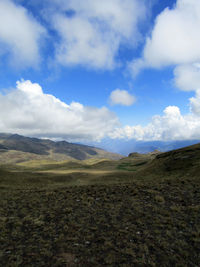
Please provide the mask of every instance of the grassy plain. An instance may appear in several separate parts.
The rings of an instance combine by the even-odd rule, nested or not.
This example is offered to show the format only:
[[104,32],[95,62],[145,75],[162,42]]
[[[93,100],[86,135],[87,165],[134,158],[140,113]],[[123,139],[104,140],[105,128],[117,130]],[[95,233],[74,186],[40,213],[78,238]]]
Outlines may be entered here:
[[0,170],[0,261],[3,266],[155,266],[199,266],[200,258],[200,190],[200,151],[198,146],[191,149],[157,155],[136,155],[116,161],[109,160],[65,161],[59,163],[52,161],[33,161],[12,165],[3,165]]

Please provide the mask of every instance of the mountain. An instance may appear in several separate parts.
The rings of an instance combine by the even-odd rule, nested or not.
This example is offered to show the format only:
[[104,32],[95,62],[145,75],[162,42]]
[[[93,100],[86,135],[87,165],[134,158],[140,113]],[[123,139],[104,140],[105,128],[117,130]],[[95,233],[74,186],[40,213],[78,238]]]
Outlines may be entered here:
[[60,141],[56,142],[51,140],[45,139],[32,138],[23,136],[16,134],[12,134],[0,133],[0,162],[4,161],[5,162],[10,162],[28,160],[36,159],[41,160],[41,159],[64,160],[70,159],[83,160],[91,158],[99,158],[118,159],[122,157],[121,155],[113,153],[108,152],[102,149],[91,146],[89,146],[78,144],[70,143],[66,141]]
[[158,151],[164,152],[188,146],[199,143],[200,141],[200,140],[187,140],[167,141],[141,141],[129,140],[109,139],[105,139],[98,143],[93,143],[90,145],[97,145],[104,149],[105,149],[114,153],[118,153],[126,156],[130,153],[134,152],[143,153],[147,153],[151,152],[155,150],[160,150]]

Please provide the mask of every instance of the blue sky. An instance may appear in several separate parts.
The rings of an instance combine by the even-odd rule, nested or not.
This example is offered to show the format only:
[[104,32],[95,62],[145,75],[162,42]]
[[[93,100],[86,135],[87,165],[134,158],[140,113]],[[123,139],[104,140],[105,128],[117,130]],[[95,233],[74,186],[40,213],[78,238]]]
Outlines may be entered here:
[[166,1],[148,0],[46,0],[42,1],[36,0],[0,0],[0,131],[53,139],[63,139],[75,142],[94,142],[106,139],[151,141],[156,140],[164,141],[200,139],[200,2],[195,0],[173,0]]

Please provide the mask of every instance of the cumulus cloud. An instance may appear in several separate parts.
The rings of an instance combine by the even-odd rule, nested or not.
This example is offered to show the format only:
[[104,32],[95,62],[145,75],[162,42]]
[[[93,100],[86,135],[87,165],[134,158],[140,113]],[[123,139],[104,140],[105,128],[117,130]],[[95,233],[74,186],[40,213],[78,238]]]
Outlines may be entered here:
[[0,3],[0,46],[1,54],[8,54],[10,57],[10,61],[13,65],[24,66],[36,66],[40,60],[39,49],[39,42],[44,35],[45,35],[46,31],[28,12],[25,8],[21,6],[16,4],[10,0],[1,0]]
[[65,139],[71,141],[98,141],[105,137],[109,137],[113,139],[121,139],[150,140],[179,140],[200,139],[200,90],[197,90],[196,95],[190,99],[190,112],[183,116],[177,106],[169,106],[164,110],[163,115],[159,115],[153,116],[151,122],[145,126],[137,125],[133,126],[129,125],[121,127],[117,116],[104,107],[98,108],[84,106],[77,102],[73,102],[68,105],[52,95],[44,93],[40,85],[27,80],[28,81],[17,81],[17,87],[11,91],[4,95],[0,94],[0,127],[2,132],[8,132],[40,137],[57,138]]
[[[142,69],[148,67],[159,68],[167,66],[179,66],[181,67],[175,70],[175,76],[178,77],[184,72],[189,71],[186,78],[190,79],[191,73],[191,68],[193,68],[193,64],[200,62],[200,37],[199,33],[200,25],[200,1],[192,0],[177,0],[176,4],[172,9],[166,8],[156,19],[155,24],[150,37],[147,37],[142,56],[141,58],[130,63],[129,67],[133,74],[137,74]],[[180,89],[187,90],[192,90],[194,84],[188,85],[188,81],[185,81],[187,85],[183,86],[182,80],[178,78],[177,83],[178,87],[180,84]],[[197,79],[196,74],[194,74],[195,81]]]
[[58,33],[60,37],[60,42],[57,46],[56,51],[56,57],[58,61],[64,65],[74,65],[79,64],[102,69],[111,69],[115,67],[116,63],[116,58],[120,45],[129,42],[129,44],[136,45],[139,38],[138,23],[145,18],[145,8],[144,1],[134,0],[103,0],[100,2],[97,0],[75,0],[71,1],[53,0],[59,6],[60,11],[53,15],[52,24],[54,28]]
[[198,89],[200,89],[200,64],[191,64],[187,65],[181,65],[176,67],[174,71],[174,75],[175,85],[182,90],[187,91],[194,91]]
[[163,116],[158,115],[153,117],[151,122],[147,125],[143,127],[139,125],[135,126],[128,126],[121,128],[114,132],[114,137],[129,138],[140,140],[169,140],[200,139],[200,37],[199,33],[200,25],[200,1],[192,0],[177,0],[176,3],[172,9],[166,8],[156,19],[151,35],[146,40],[143,52],[142,57],[133,61],[128,65],[133,75],[135,75],[144,68],[162,68],[168,66],[174,67],[174,84],[180,89],[186,91],[195,91],[196,95],[189,99],[190,112],[186,115],[182,115],[178,107],[174,106],[170,106],[165,109]]
[[[119,49],[124,45],[135,47],[141,39],[139,31],[139,24],[146,18],[147,6],[147,0],[104,0],[100,1],[96,0],[46,0],[42,1],[36,0],[30,0],[28,4],[20,0],[0,0],[0,55],[5,54],[10,56],[10,61],[13,65],[24,66],[36,66],[40,59],[40,53],[41,39],[46,34],[51,39],[51,43],[54,50],[51,57],[54,57],[54,61],[65,66],[81,65],[86,67],[98,69],[112,69],[120,65],[118,58]],[[37,17],[31,14],[32,8],[37,11]],[[39,21],[44,21],[45,29]]]
[[4,95],[0,94],[0,127],[2,132],[10,132],[33,136],[56,138],[61,138],[74,141],[87,140],[99,140],[109,133],[118,123],[117,117],[105,107],[99,108],[87,107],[77,102],[72,102],[71,104],[67,104],[61,101],[52,95],[44,94],[40,85],[36,83],[32,83],[31,81],[22,81],[17,81],[17,88]]
[[195,0],[177,0],[176,6],[172,9],[166,8],[156,19],[154,27],[151,36],[147,38],[143,53],[144,65],[155,67],[160,67],[173,64],[186,64],[195,62],[200,60],[200,38],[199,34],[200,22],[200,2]]
[[135,97],[132,95],[127,92],[129,91],[117,89],[113,91],[112,91],[109,98],[111,106],[112,105],[118,105],[131,106],[135,101]]
[[154,140],[160,140],[164,141],[175,140],[185,140],[200,139],[200,91],[198,91],[197,95],[190,99],[190,106],[191,112],[186,115],[182,115],[179,108],[176,106],[168,106],[164,111],[162,116],[157,115],[152,118],[151,122],[144,127],[140,125],[132,126],[126,126],[122,128],[118,128],[113,131],[110,135],[111,138],[116,139],[131,139],[147,141]]

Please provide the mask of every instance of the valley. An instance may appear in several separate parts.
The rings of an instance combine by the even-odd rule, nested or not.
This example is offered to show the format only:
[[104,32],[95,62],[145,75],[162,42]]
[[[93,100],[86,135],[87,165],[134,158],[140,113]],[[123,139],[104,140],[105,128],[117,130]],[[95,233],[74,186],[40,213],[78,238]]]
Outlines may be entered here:
[[1,162],[0,173],[0,227],[1,231],[0,254],[0,260],[3,266],[198,266],[200,259],[199,253],[200,237],[200,144],[163,153],[157,151],[147,154],[132,153],[128,156],[115,160],[107,158],[91,158],[83,160],[74,159],[60,161],[45,159],[34,159],[11,163]]

